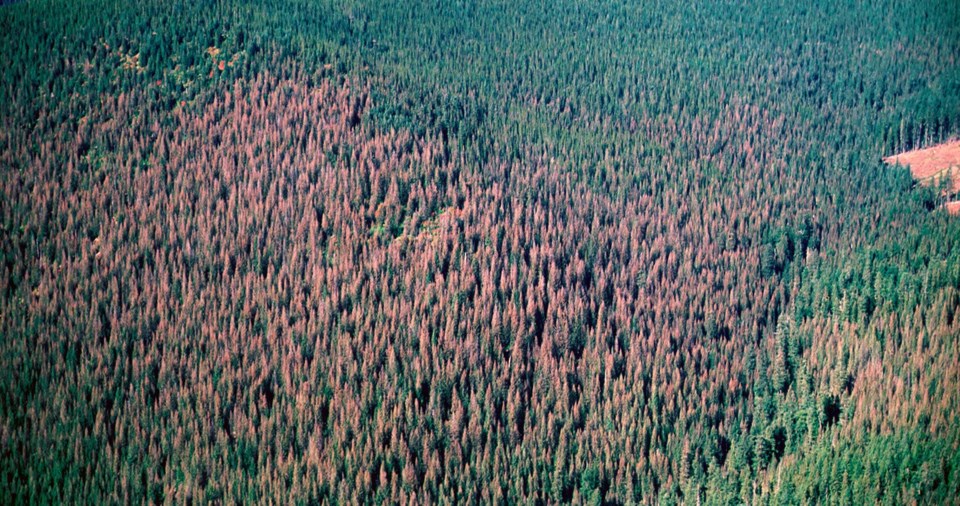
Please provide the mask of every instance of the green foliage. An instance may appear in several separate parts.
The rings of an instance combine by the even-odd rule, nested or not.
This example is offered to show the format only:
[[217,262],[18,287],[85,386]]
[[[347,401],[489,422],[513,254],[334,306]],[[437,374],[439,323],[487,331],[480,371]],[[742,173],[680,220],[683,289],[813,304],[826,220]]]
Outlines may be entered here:
[[0,7],[0,478],[2,503],[236,502],[321,503],[614,503],[675,504],[947,503],[959,496],[957,338],[960,334],[960,223],[939,210],[941,195],[878,161],[882,155],[955,137],[960,129],[960,3],[951,1],[805,2],[526,1],[312,0],[137,2],[32,0]]

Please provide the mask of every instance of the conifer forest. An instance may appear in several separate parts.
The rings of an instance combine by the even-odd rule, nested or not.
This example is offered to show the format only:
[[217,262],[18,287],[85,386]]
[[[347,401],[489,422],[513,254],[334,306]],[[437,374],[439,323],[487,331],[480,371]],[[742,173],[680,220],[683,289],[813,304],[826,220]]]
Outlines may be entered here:
[[957,504],[960,499],[960,226],[949,181],[916,182],[907,167],[883,158],[960,139],[960,2],[953,0],[261,0],[25,0],[0,2],[0,504],[664,504]]

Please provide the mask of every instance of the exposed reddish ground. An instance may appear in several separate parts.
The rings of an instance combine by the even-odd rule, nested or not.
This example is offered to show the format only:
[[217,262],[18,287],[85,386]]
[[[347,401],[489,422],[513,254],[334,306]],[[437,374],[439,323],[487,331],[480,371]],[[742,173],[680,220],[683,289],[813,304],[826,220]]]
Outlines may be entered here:
[[917,181],[926,184],[938,184],[942,178],[947,177],[952,181],[951,187],[946,190],[950,193],[960,192],[960,139],[927,148],[913,150],[887,157],[882,160],[890,165],[902,165],[910,167],[910,172]]
[[909,167],[914,178],[921,180],[933,177],[952,167],[960,167],[960,139],[935,146],[906,152],[884,158],[885,162],[889,164],[897,164]]
[[[884,158],[884,162],[893,165],[908,166],[913,177],[922,184],[939,184],[943,178],[950,178],[951,184],[944,191],[944,195],[948,200],[960,192],[960,139],[935,146],[906,152]],[[960,201],[954,201],[943,205],[950,215],[960,215]]]

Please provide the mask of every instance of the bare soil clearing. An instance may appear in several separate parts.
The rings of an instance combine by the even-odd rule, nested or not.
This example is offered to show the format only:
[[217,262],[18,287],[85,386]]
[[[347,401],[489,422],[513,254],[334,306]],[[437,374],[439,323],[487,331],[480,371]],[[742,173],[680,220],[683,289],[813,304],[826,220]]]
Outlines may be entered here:
[[[908,166],[912,175],[919,183],[927,185],[939,185],[945,178],[951,182],[944,190],[944,196],[949,200],[955,198],[960,191],[960,140],[955,140],[943,144],[893,155],[883,159],[885,163],[892,165]],[[956,215],[960,214],[960,201],[947,202],[944,206],[950,214]]]
[[957,140],[927,148],[900,153],[883,159],[888,164],[896,164],[909,167],[914,178],[921,180],[931,178],[938,175],[951,167],[960,168],[960,140]]

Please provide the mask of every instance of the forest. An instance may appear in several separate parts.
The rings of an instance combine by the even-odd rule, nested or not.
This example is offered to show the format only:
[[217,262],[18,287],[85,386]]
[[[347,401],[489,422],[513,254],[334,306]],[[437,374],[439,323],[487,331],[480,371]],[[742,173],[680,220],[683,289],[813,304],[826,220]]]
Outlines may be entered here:
[[576,1],[430,0],[148,0],[137,2],[25,0],[0,5],[0,504],[951,504],[960,498],[960,223],[938,205],[941,196],[883,157],[960,138],[960,2],[945,0]]

